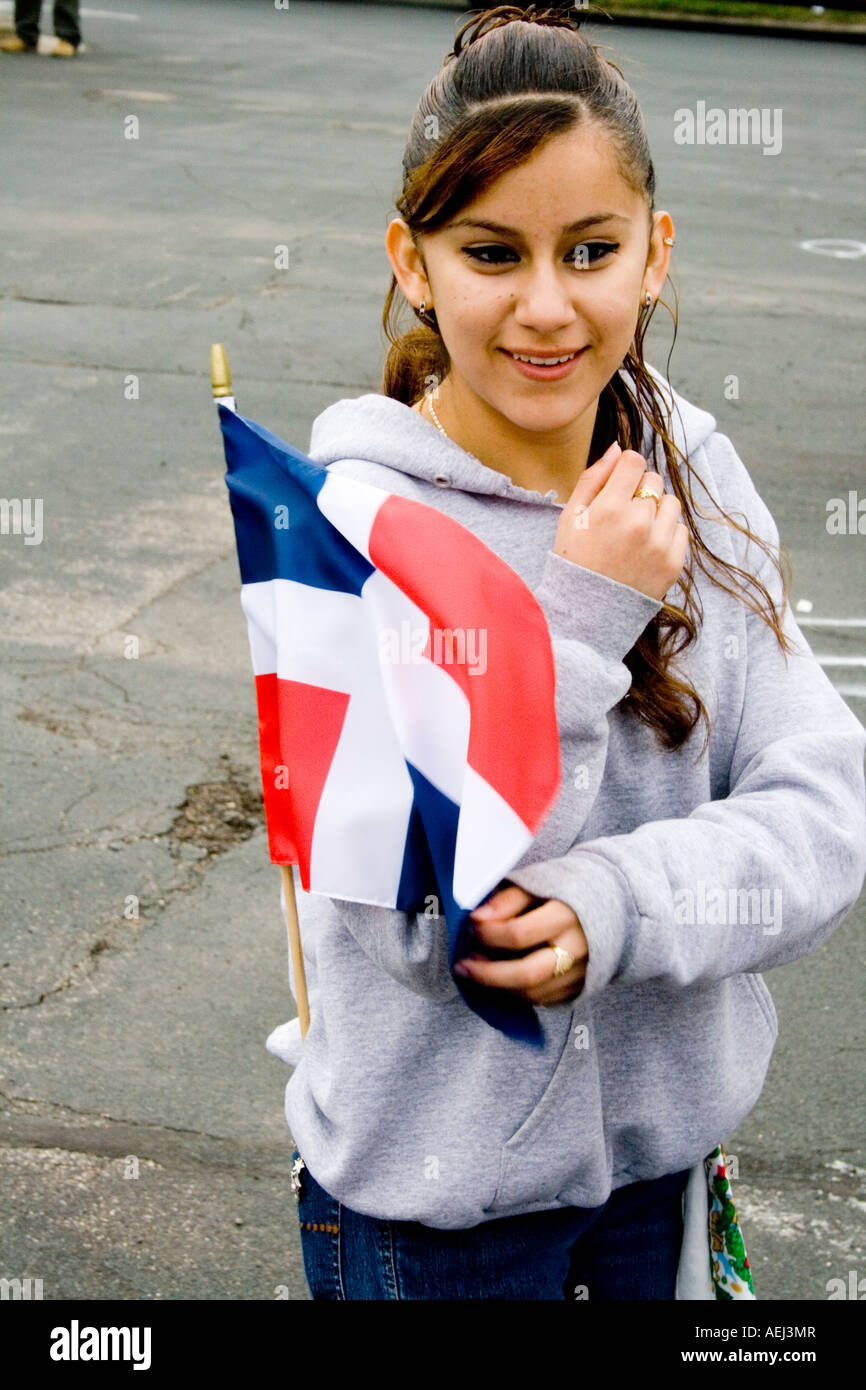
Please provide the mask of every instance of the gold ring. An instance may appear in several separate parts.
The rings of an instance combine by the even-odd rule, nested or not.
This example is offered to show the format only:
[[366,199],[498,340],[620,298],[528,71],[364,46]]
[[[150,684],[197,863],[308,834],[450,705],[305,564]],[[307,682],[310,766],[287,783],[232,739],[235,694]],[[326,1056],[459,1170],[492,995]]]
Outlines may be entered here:
[[556,958],[556,963],[553,972],[552,979],[565,974],[573,968],[575,960],[568,951],[561,947],[550,943],[550,948],[554,951]]
[[645,485],[643,485],[633,494],[633,498],[652,498],[656,505],[656,515],[658,515],[661,499],[654,491]]

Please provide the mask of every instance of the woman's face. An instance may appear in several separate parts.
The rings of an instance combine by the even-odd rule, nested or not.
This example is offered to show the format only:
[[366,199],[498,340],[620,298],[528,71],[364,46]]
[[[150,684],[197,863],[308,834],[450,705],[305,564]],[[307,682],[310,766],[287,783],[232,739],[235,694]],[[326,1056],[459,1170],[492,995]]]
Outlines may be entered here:
[[[448,380],[453,398],[465,410],[483,402],[520,429],[549,433],[571,428],[584,415],[591,432],[599,395],[621,364],[632,342],[646,289],[656,298],[665,279],[670,252],[662,238],[675,230],[667,213],[656,213],[651,237],[647,204],[619,175],[609,137],[597,125],[583,123],[566,134],[552,138],[530,160],[507,173],[447,225],[418,239],[419,256],[401,218],[389,226],[388,250],[401,287],[416,306],[423,297],[436,316],[452,365]],[[509,354],[580,353],[564,374],[537,380],[522,371]],[[482,226],[478,222],[496,223],[500,230]]]

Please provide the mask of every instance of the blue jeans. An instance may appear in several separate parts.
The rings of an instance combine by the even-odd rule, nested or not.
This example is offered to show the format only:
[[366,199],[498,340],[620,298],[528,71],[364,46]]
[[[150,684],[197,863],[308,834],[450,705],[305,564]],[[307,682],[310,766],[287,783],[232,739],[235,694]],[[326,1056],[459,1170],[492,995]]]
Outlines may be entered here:
[[687,1170],[617,1189],[603,1206],[591,1209],[573,1207],[491,1220],[468,1229],[442,1230],[417,1222],[383,1220],[355,1212],[330,1196],[304,1167],[302,1171],[298,1211],[305,1276],[313,1300],[464,1300],[468,1299],[531,1300],[673,1300],[682,1238],[682,1196]]

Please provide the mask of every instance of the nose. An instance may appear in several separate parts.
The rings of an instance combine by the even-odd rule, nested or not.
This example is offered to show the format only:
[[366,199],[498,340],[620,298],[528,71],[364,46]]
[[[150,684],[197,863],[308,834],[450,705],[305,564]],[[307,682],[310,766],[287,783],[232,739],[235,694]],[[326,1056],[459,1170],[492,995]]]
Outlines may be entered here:
[[574,287],[566,278],[570,274],[573,282],[575,272],[564,265],[558,265],[543,259],[526,268],[515,305],[515,320],[523,326],[549,335],[562,327],[575,321],[577,314],[574,304]]

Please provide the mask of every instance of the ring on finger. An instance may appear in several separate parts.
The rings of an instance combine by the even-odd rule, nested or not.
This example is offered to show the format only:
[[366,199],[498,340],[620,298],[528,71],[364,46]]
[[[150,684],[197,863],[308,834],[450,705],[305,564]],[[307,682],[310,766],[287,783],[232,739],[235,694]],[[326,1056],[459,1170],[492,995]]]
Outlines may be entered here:
[[658,515],[661,501],[661,497],[652,489],[647,484],[642,484],[633,495],[633,499],[641,498],[652,499],[656,505],[656,515]]
[[556,978],[569,972],[573,967],[575,963],[574,957],[565,949],[552,943],[548,943],[555,954],[556,960],[555,966],[551,978]]

